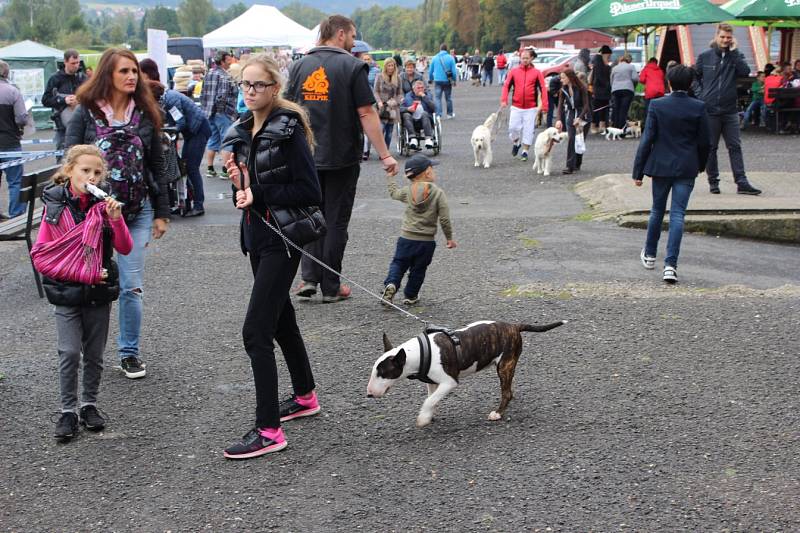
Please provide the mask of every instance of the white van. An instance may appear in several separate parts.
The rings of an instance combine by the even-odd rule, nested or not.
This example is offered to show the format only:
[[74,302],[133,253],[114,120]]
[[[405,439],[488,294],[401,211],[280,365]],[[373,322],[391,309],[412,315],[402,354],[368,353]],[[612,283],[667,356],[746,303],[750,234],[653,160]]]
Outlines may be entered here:
[[[627,46],[627,53],[631,55],[632,59],[631,63],[636,68],[637,72],[641,72],[642,69],[647,62],[647,58],[643,56],[644,52],[643,48],[639,46],[631,46]],[[626,51],[625,47],[617,47],[612,49],[611,64],[615,64],[618,60]]]

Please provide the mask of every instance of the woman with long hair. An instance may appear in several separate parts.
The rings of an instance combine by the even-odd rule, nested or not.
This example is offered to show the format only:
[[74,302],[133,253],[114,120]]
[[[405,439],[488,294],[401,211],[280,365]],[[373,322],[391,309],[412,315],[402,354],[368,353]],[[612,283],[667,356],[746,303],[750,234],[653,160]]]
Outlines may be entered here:
[[161,111],[144,78],[140,73],[139,64],[134,54],[125,49],[111,48],[103,53],[92,77],[80,86],[76,94],[79,104],[66,130],[65,148],[80,144],[95,144],[102,150],[109,168],[109,184],[113,195],[124,204],[122,212],[133,239],[133,249],[128,255],[118,257],[120,281],[118,349],[121,369],[129,379],[145,377],[145,367],[140,358],[139,345],[143,311],[143,282],[146,248],[151,236],[159,240],[166,232],[170,217],[164,158],[160,135],[162,120]]
[[[269,206],[307,207],[321,203],[321,190],[312,153],[314,138],[306,111],[298,105],[283,98],[281,94],[283,86],[278,63],[264,53],[249,58],[242,71],[241,85],[248,110],[229,130],[223,145],[232,154],[226,163],[229,176],[237,190],[235,198],[236,207],[243,210],[240,228],[242,251],[249,256],[254,282],[242,331],[245,350],[250,358],[256,393],[256,422],[239,442],[234,443],[224,451],[224,456],[233,459],[245,459],[281,450],[287,445],[280,423],[296,418],[317,414],[320,410],[315,391],[315,384],[305,346],[288,291],[300,263],[300,253],[285,243],[279,235],[266,225]],[[278,379],[273,342],[278,342],[288,367],[294,393],[278,405]]]
[[403,97],[400,78],[395,60],[391,58],[387,58],[384,63],[382,71],[376,78],[374,86],[374,90],[382,126],[383,124],[384,138],[387,146],[389,148],[392,137],[394,126],[399,120],[399,105]]
[[567,161],[566,169],[562,170],[564,174],[571,174],[582,167],[582,154],[577,154],[575,150],[575,138],[578,131],[582,131],[585,139],[592,116],[591,105],[589,99],[588,89],[578,77],[574,70],[567,68],[560,74],[561,88],[559,93],[558,102],[557,120],[555,124],[556,128],[562,131],[565,127],[568,134]]

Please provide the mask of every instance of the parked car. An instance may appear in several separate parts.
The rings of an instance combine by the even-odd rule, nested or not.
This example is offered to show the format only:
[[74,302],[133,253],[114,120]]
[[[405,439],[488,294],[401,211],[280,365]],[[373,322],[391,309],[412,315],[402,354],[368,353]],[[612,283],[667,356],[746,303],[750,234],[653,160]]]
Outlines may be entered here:
[[[640,73],[645,64],[647,59],[642,56],[644,52],[642,47],[634,46],[628,46],[627,49],[627,53],[631,55],[632,59],[631,63],[636,69]],[[626,51],[625,47],[617,47],[612,49],[611,61],[614,65]]]
[[368,53],[372,58],[376,65],[382,69],[385,60],[390,57],[394,57],[396,52],[392,50],[373,50]]
[[561,56],[555,58],[547,64],[539,65],[535,63],[536,67],[540,70],[545,78],[559,74],[571,66],[572,62],[578,57],[578,51],[571,51],[570,53],[561,55]]

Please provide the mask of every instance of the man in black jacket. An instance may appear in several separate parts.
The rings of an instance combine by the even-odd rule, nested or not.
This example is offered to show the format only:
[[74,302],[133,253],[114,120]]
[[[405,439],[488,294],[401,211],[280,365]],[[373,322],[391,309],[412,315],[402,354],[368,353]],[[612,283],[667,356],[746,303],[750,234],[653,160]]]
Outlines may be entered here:
[[49,79],[42,98],[42,104],[53,110],[52,118],[55,124],[55,132],[54,143],[57,150],[63,150],[64,140],[67,124],[78,104],[75,94],[78,88],[87,78],[84,72],[80,71],[80,57],[78,51],[73,49],[69,49],[64,52],[64,66]]
[[[355,39],[356,29],[352,20],[340,15],[334,15],[321,22],[318,46],[311,49],[306,56],[292,64],[286,91],[287,98],[303,106],[308,112],[317,143],[314,155],[323,198],[321,207],[327,224],[327,235],[305,247],[307,251],[337,272],[341,272],[342,261],[348,238],[347,232],[355,197],[363,145],[363,133],[367,136],[377,151],[384,170],[392,176],[397,172],[397,164],[385,142],[379,117],[375,108],[375,97],[368,81],[368,65],[349,53]],[[350,298],[350,287],[340,283],[339,275],[330,272],[307,257],[302,257],[302,283],[295,292],[297,296],[309,298],[315,294],[319,283],[325,304]]]
[[711,194],[720,194],[718,159],[717,153],[720,136],[724,137],[729,154],[731,167],[739,194],[758,195],[762,191],[750,185],[745,172],[739,129],[736,80],[749,74],[750,70],[742,53],[735,48],[732,25],[719,23],[714,41],[709,49],[699,55],[695,67],[697,84],[695,92],[706,104],[711,134],[711,148],[706,169]]

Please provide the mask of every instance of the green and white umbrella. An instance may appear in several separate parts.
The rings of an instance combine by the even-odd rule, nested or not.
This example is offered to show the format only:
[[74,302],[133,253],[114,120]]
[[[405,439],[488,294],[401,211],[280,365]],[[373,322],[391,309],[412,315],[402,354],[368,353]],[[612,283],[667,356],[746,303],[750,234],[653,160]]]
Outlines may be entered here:
[[751,0],[747,3],[740,0],[739,4],[744,4],[738,12],[731,11],[737,18],[743,19],[782,21],[800,21],[800,0]]
[[732,19],[731,14],[706,0],[592,0],[555,25],[554,28],[560,30],[582,28],[596,28],[656,26],[711,23]]

